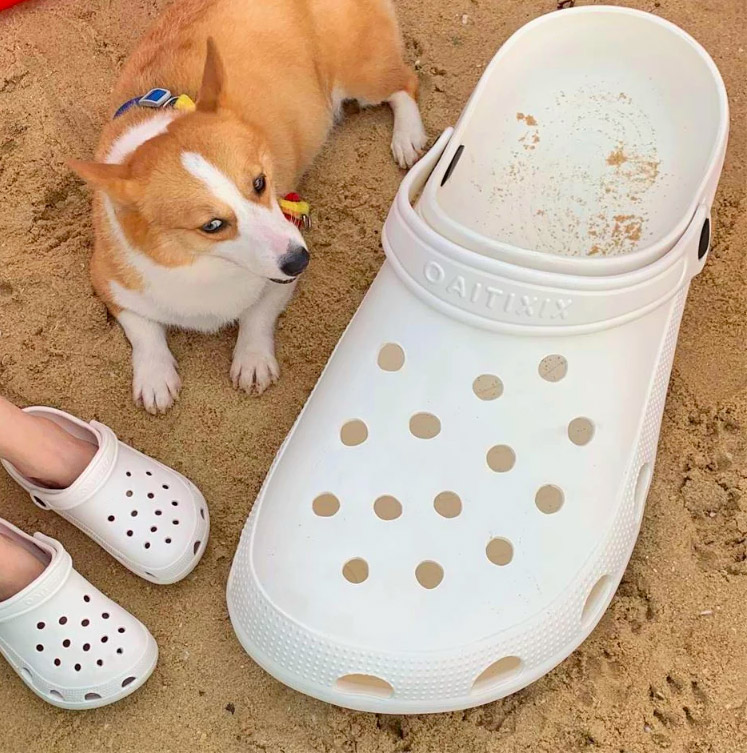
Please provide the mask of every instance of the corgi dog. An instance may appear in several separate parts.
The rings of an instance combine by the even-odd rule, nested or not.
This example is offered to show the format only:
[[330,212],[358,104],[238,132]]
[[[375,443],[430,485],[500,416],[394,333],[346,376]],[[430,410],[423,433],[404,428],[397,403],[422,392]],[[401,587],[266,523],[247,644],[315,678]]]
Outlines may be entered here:
[[310,260],[300,229],[285,217],[278,199],[294,189],[330,132],[344,100],[355,99],[367,106],[387,102],[395,114],[391,150],[400,167],[411,167],[427,143],[417,101],[417,76],[403,61],[402,41],[391,0],[177,0],[159,18],[126,62],[113,94],[114,117],[104,128],[94,161],[71,161],[70,166],[94,188],[95,246],[90,266],[93,288],[120,323],[132,347],[134,400],[151,413],[165,412],[177,397],[182,384],[165,335],[170,326],[211,332],[238,320],[239,328],[230,374],[235,387],[261,394],[280,374],[274,351],[274,324],[292,295],[297,280]]

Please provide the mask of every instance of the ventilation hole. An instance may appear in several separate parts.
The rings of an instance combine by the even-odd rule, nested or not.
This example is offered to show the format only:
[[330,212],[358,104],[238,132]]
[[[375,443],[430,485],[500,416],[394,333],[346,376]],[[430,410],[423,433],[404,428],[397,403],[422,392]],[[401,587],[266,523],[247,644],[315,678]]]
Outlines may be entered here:
[[63,696],[59,691],[55,690],[49,690],[49,695],[56,699],[60,700],[64,700]]
[[553,514],[559,511],[564,502],[564,492],[558,487],[550,483],[539,488],[535,496],[535,504],[540,511],[545,514]]
[[82,668],[80,664],[75,664],[74,667],[75,671],[77,672],[81,671]]
[[703,258],[709,249],[710,243],[710,218],[706,218],[702,227],[699,242],[698,252],[697,254],[699,260]]
[[487,667],[475,680],[472,686],[471,693],[480,693],[488,689],[500,685],[513,678],[517,675],[521,667],[521,660],[515,656],[508,656],[494,662]]
[[102,636],[101,641],[101,643],[107,643],[109,639],[108,640],[108,636],[104,635],[106,636]]
[[165,540],[165,543],[168,544],[172,543],[172,539],[167,537]]
[[94,692],[90,692],[84,695],[85,700],[90,700],[88,701],[101,699],[101,695],[98,694]]
[[146,550],[150,548],[151,546],[150,542],[145,542],[144,545],[144,547]]
[[463,153],[464,149],[464,144],[461,144],[456,150],[444,174],[440,185],[443,186],[447,181],[450,177],[455,169]]
[[398,344],[392,343],[387,343],[380,349],[377,361],[378,365],[382,370],[392,372],[400,370],[404,364],[405,358],[405,354],[402,348]]
[[110,522],[114,522],[115,520],[115,516],[113,515],[109,515],[107,519]]
[[577,417],[570,422],[568,426],[568,437],[575,445],[582,446],[587,444],[592,440],[594,433],[594,425],[590,419],[583,417]]
[[122,687],[126,687],[135,681],[136,677],[131,676],[122,681],[121,685]]
[[39,506],[43,508],[47,508],[47,504],[42,500],[35,496],[33,498]]
[[125,633],[126,630],[125,627],[119,627],[118,629],[118,633],[123,634],[121,633]]
[[37,626],[37,629],[41,630],[45,628],[45,623],[43,622],[38,622],[36,628]]
[[132,517],[137,517],[138,513],[138,511],[137,510],[134,510],[130,512]]
[[150,529],[151,532],[153,533],[157,532],[157,526],[152,526]]
[[104,663],[102,659],[98,659],[96,663],[98,665],[96,666],[102,667]]
[[169,485],[165,484],[163,484],[162,487],[164,490],[168,490],[169,489]]
[[162,511],[158,509],[156,510],[155,511],[155,515],[158,516],[162,515]]
[[645,503],[652,476],[652,467],[650,463],[646,463],[640,467],[635,487],[634,498],[635,515],[637,520],[640,517]]
[[510,447],[506,445],[496,445],[489,450],[486,456],[487,465],[492,470],[496,472],[508,472],[515,466],[516,456],[514,450]]
[[368,430],[366,424],[362,421],[358,419],[347,421],[342,427],[340,433],[340,438],[343,444],[347,446],[356,446],[365,442],[368,436]]
[[132,530],[128,530],[126,533],[126,534],[128,537],[132,537],[133,536],[133,532]]
[[154,493],[151,492],[147,494],[147,498],[150,499],[154,499],[155,496]]
[[421,586],[427,589],[434,589],[442,582],[444,574],[443,568],[438,563],[431,561],[423,561],[415,568],[415,575],[418,582]]
[[389,495],[385,495],[378,498],[374,504],[374,511],[379,518],[387,521],[397,519],[402,513],[402,504],[395,498]]
[[84,602],[89,603],[91,599],[92,598],[88,595],[84,595],[83,598]]
[[91,644],[87,643],[83,645],[83,651],[86,652],[90,651],[91,646],[89,645]]
[[200,514],[202,519],[205,519],[205,513],[204,508],[200,508]]
[[131,477],[132,475],[133,474],[129,471],[126,471],[126,475],[127,477]]
[[63,639],[62,646],[65,648],[69,648],[71,644],[71,643],[70,639],[65,639],[64,641]]
[[490,541],[486,547],[486,555],[490,562],[500,566],[504,566],[510,563],[513,557],[513,546],[509,541],[503,538],[495,538]]
[[435,415],[424,412],[414,414],[410,419],[409,427],[412,434],[417,437],[423,439],[431,439],[437,436],[441,430],[441,425],[440,421]]
[[460,497],[455,493],[451,491],[445,491],[438,494],[434,500],[434,508],[440,515],[446,518],[453,518],[458,516],[462,510],[462,503]]
[[145,472],[147,476],[151,476],[153,475],[151,471],[147,471]]
[[54,665],[58,667],[61,665],[61,661],[59,658],[55,658],[54,661]]
[[503,392],[503,383],[497,376],[489,374],[483,374],[475,379],[472,386],[473,391],[478,398],[485,401],[495,400],[501,396]]
[[118,655],[123,655],[124,651],[124,649],[120,647],[120,648],[117,649],[116,652]]
[[177,507],[179,503],[175,500],[174,500],[171,502],[172,506]]
[[196,540],[193,546],[193,555],[197,555],[199,549],[202,541]]
[[392,696],[394,691],[392,685],[380,678],[372,675],[362,674],[350,674],[339,678],[336,682],[336,687],[343,692],[356,694],[369,695],[381,698],[388,698]]
[[44,650],[44,646],[41,644],[37,644],[36,646],[36,650],[39,652],[41,652]]
[[131,490],[127,490],[126,493],[126,497],[128,497],[128,498],[133,496],[133,491]]
[[103,619],[109,619],[110,615],[108,612],[105,612],[101,614],[102,618]]
[[81,622],[82,627],[86,627],[90,624],[90,620],[88,618],[84,618]]
[[324,517],[330,517],[337,513],[340,507],[340,503],[337,497],[330,493],[323,493],[316,497],[312,503],[312,510],[317,516]]
[[66,616],[61,616],[59,619],[59,623],[60,625],[64,625],[67,623],[68,619]]
[[545,356],[539,363],[538,371],[541,378],[549,382],[557,382],[561,380],[567,375],[568,365],[568,361],[564,356],[556,354]]
[[612,583],[612,578],[608,575],[603,575],[595,584],[588,595],[581,614],[581,621],[582,627],[586,628],[593,624],[599,616],[600,610],[604,605],[609,595],[609,591]]
[[369,575],[369,570],[367,562],[361,558],[354,558],[345,563],[342,570],[343,575],[350,583],[359,584],[365,581]]
[[176,519],[172,521],[172,524],[175,525],[179,525],[179,520]]

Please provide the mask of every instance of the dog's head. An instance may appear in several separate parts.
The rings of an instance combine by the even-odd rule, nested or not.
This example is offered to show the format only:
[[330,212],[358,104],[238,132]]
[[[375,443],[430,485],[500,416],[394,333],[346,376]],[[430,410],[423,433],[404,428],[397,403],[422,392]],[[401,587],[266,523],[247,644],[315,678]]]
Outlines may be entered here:
[[156,134],[142,143],[121,161],[112,153],[106,163],[72,161],[70,166],[88,182],[104,192],[115,209],[123,233],[134,248],[169,266],[189,263],[202,255],[208,254],[227,260],[260,276],[280,282],[290,282],[304,270],[310,257],[298,228],[286,220],[277,201],[273,184],[273,167],[264,135],[255,127],[241,120],[222,104],[225,76],[223,66],[214,44],[210,39],[197,106],[194,112],[172,117],[173,113],[156,111],[150,118],[162,118],[163,129],[151,122]]

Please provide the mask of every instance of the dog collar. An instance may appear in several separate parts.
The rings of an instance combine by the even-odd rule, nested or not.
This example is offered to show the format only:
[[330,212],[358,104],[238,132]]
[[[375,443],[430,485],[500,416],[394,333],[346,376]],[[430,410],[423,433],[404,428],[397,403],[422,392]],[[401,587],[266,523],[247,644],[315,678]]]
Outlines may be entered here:
[[[186,112],[194,111],[196,106],[193,100],[186,94],[175,96],[166,88],[153,88],[146,95],[135,97],[122,104],[112,117],[117,118],[133,107],[141,107],[154,109],[171,108]],[[299,227],[307,230],[311,228],[310,207],[297,193],[290,193],[278,200],[282,211],[287,220]]]
[[171,108],[186,112],[194,111],[196,106],[193,100],[188,95],[184,94],[174,96],[168,89],[162,88],[154,88],[142,96],[132,98],[124,103],[118,108],[113,117],[117,118],[133,107],[156,108],[154,109]]

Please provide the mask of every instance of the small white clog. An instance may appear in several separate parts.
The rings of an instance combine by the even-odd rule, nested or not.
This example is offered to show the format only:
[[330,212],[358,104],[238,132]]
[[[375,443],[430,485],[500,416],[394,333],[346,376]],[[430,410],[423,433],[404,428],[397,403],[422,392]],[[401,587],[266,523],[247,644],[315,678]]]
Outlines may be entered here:
[[203,495],[190,481],[177,472],[119,441],[111,429],[95,420],[88,424],[62,411],[44,407],[29,407],[24,411],[53,421],[70,433],[98,445],[98,451],[86,469],[70,487],[60,490],[45,488],[29,480],[7,461],[1,461],[9,474],[28,492],[39,507],[53,510],[87,534],[128,569],[147,580],[161,585],[180,581],[192,571],[204,553],[209,533],[209,514]]
[[0,602],[0,652],[31,690],[44,700],[60,708],[79,710],[104,706],[131,694],[144,684],[155,668],[158,656],[157,644],[145,626],[93,586],[74,569],[70,556],[59,542],[37,532],[33,538],[0,518],[0,533],[21,545],[47,565],[44,572],[34,581],[10,599]]

